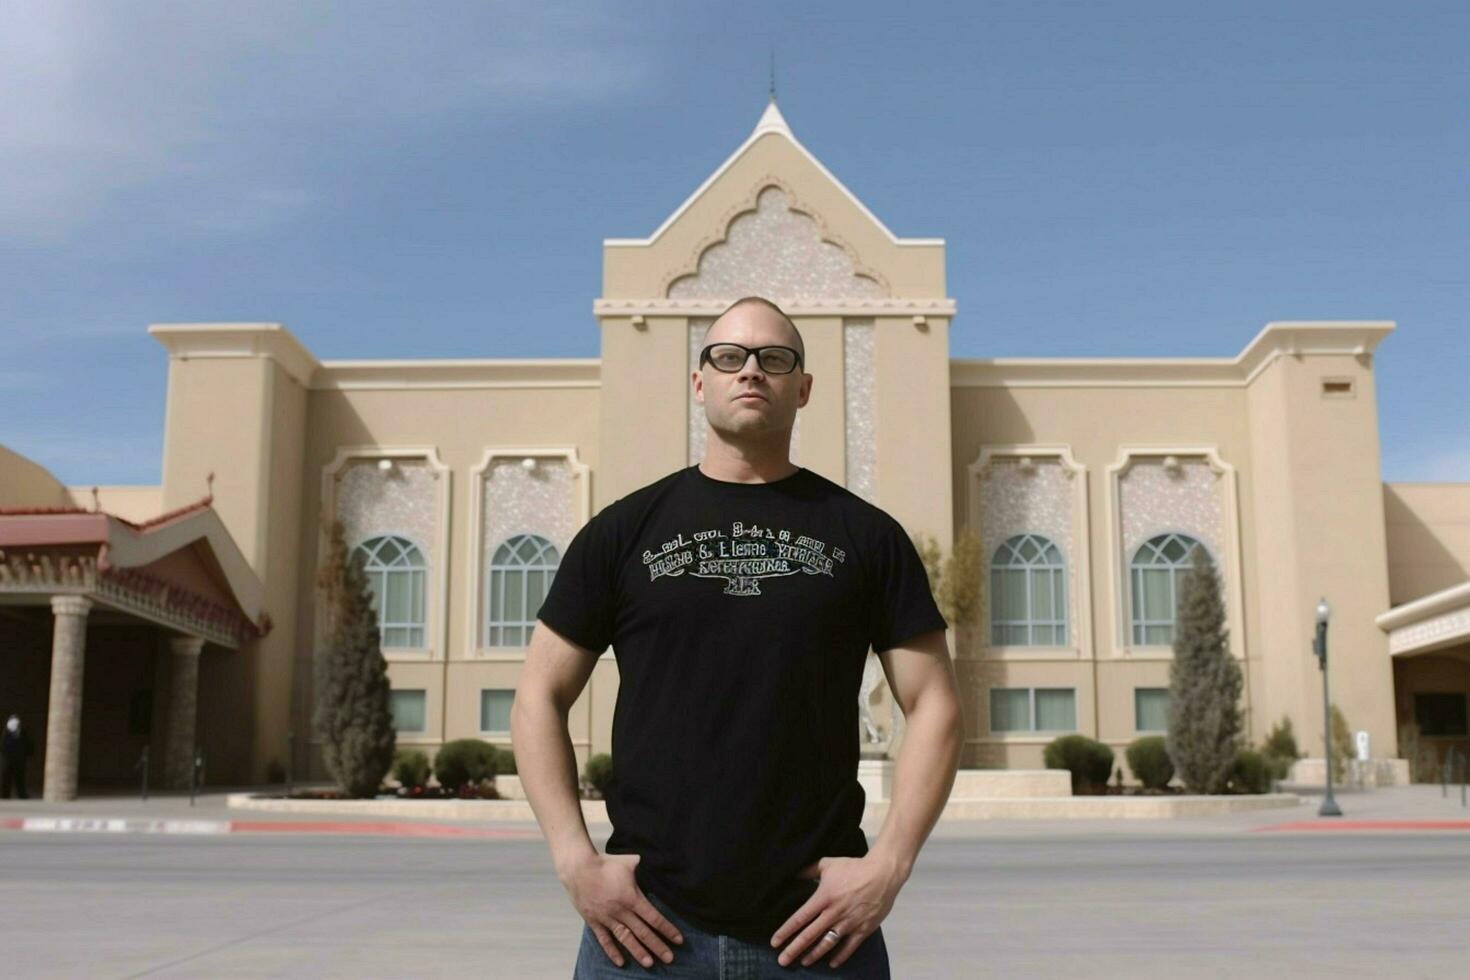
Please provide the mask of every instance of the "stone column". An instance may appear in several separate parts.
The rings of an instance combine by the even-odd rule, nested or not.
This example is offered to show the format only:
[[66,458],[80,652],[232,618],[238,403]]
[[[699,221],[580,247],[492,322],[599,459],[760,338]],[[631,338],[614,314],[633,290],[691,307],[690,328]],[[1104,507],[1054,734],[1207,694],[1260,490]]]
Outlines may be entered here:
[[199,665],[204,639],[182,635],[169,640],[170,656],[169,685],[167,717],[165,733],[165,786],[174,789],[187,789],[190,784],[195,746]]
[[50,803],[76,799],[77,792],[86,628],[92,601],[82,596],[61,595],[51,598],[54,618],[46,749],[44,764],[43,798]]

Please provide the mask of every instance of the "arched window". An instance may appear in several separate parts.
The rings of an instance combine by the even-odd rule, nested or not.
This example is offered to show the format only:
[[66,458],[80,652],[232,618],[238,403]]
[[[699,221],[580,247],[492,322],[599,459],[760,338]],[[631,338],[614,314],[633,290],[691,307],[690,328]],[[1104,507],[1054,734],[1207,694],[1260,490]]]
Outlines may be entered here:
[[1197,539],[1182,533],[1167,533],[1150,538],[1137,549],[1130,564],[1132,641],[1133,645],[1172,645],[1178,598],[1183,577],[1192,567],[1190,556],[1194,546],[1204,547]]
[[425,645],[425,599],[426,563],[422,550],[406,538],[392,535],[369,538],[354,549],[364,554],[367,579],[374,596],[374,607],[379,619],[381,645],[385,648],[419,648]]
[[1009,538],[998,547],[991,561],[991,645],[996,646],[1065,646],[1067,642],[1067,612],[1065,570],[1062,554],[1055,544],[1045,537],[1033,534],[1021,534]]
[[493,647],[526,645],[534,628],[536,616],[546,595],[559,563],[559,553],[550,541],[535,535],[517,535],[508,539],[497,547],[490,561],[486,597],[487,622],[485,645]]

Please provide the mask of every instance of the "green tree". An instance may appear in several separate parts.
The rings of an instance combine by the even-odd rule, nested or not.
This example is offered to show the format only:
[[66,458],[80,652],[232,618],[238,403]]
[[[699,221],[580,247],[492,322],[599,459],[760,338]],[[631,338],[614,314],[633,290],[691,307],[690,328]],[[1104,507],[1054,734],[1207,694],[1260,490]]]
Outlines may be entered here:
[[396,741],[385,660],[381,652],[379,628],[361,552],[348,556],[342,522],[331,522],[328,550],[317,580],[328,628],[326,644],[315,659],[315,691],[314,730],[322,743],[325,766],[344,793],[353,797],[373,797],[393,763]]
[[1220,581],[1212,559],[1202,547],[1196,546],[1191,553],[1191,567],[1183,578],[1177,604],[1170,678],[1167,743],[1169,754],[1183,783],[1194,793],[1224,793],[1231,776],[1241,735],[1240,695],[1244,684],[1240,668],[1230,653]]
[[926,572],[937,605],[948,623],[958,632],[971,629],[981,620],[985,603],[984,564],[979,537],[972,529],[965,527],[960,529],[947,558],[934,537],[921,532],[913,534],[913,540]]

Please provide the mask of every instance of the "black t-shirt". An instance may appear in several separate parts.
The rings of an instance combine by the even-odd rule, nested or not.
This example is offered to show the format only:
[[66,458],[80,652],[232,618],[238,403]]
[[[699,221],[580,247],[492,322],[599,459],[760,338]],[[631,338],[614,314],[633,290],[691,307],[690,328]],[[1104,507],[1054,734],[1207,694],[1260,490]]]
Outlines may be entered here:
[[860,683],[869,646],[879,652],[945,626],[914,544],[897,520],[840,486],[806,469],[770,483],[745,484],[716,480],[692,465],[611,503],[578,532],[569,546],[537,617],[555,632],[590,651],[615,650],[620,682],[613,722],[607,853],[638,853],[637,882],[704,930],[768,942],[771,935],[815,891],[816,880],[797,878],[797,871],[824,856],[863,856],[869,848],[860,824],[866,798],[858,780]]

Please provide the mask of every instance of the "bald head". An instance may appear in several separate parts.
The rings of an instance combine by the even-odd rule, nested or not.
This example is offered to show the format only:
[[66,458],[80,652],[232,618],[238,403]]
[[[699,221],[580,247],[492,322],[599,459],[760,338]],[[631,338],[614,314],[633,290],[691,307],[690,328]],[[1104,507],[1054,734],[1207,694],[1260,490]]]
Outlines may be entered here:
[[803,364],[805,364],[805,355],[803,339],[791,318],[773,302],[761,296],[746,296],[730,304],[710,325],[705,334],[702,346],[724,339],[719,330],[721,324],[729,314],[736,310],[750,307],[763,308],[783,323],[790,336],[789,344],[801,354]]

